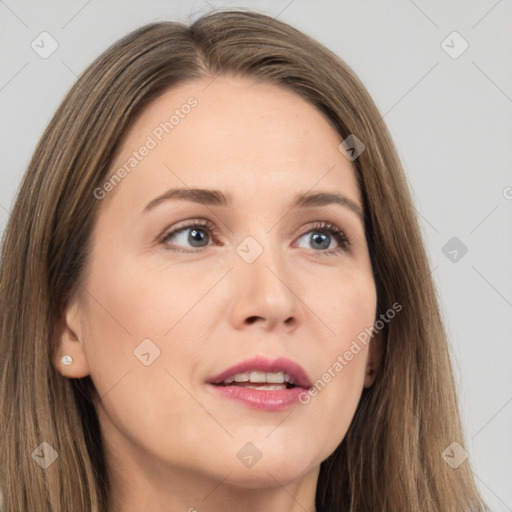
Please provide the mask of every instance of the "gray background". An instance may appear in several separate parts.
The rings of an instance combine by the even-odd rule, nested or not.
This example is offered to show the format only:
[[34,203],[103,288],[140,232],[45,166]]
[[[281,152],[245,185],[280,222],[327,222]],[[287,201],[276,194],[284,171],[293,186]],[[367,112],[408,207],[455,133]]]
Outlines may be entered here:
[[[75,0],[48,1],[0,0],[0,153],[0,227],[3,231],[21,177],[43,129],[78,74],[109,45],[134,28],[153,20],[170,19],[188,22],[215,7],[249,7],[265,12],[293,25],[319,40],[344,59],[365,83],[391,130],[413,191],[451,342],[468,451],[478,485],[493,511],[512,511],[512,388],[511,365],[512,273],[510,268],[512,244],[512,0],[453,1],[399,0],[319,1],[291,0],[267,1],[123,1]],[[46,30],[59,44],[55,52],[44,60],[31,46],[33,41],[42,46],[40,34]],[[44,49],[50,49],[50,39],[45,40]],[[459,55],[466,43],[470,46]]]

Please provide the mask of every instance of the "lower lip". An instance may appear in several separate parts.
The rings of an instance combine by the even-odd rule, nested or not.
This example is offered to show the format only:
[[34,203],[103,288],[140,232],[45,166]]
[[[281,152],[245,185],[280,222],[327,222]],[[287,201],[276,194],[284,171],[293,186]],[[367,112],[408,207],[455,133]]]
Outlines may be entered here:
[[255,409],[269,411],[280,411],[302,402],[299,399],[302,394],[307,394],[307,390],[301,387],[297,387],[280,390],[260,390],[235,386],[221,386],[210,384],[208,385],[223,396],[238,402],[250,408]]

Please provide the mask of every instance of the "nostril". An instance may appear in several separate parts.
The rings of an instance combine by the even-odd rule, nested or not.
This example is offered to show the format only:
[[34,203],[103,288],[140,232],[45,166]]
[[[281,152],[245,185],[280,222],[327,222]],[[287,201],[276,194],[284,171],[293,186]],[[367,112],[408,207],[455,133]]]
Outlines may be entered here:
[[[248,324],[252,324],[256,322],[257,320],[262,319],[263,319],[263,317],[257,316],[250,316],[252,317],[248,317],[246,321]],[[284,323],[288,325],[292,325],[295,321],[294,317],[288,317],[290,318],[286,319]]]

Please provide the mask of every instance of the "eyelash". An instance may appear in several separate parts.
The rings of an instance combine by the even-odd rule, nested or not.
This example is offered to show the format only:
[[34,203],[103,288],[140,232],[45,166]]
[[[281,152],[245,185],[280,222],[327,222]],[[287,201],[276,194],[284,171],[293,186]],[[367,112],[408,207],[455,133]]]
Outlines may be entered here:
[[[337,248],[325,250],[311,250],[320,254],[318,255],[333,255],[350,250],[352,242],[350,238],[341,230],[336,225],[323,221],[318,221],[298,238],[299,239],[310,233],[315,231],[327,233],[333,236],[338,244]],[[159,243],[163,245],[167,245],[167,240],[183,231],[199,228],[209,231],[216,239],[216,228],[210,221],[201,219],[194,219],[187,224],[167,232],[160,238]],[[199,252],[207,247],[199,248],[188,250],[178,247],[167,246],[168,249],[184,253],[194,253]]]

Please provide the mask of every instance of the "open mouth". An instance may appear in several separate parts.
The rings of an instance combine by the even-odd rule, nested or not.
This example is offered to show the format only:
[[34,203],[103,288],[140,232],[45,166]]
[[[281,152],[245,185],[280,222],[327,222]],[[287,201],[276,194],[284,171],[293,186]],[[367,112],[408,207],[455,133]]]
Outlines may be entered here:
[[227,378],[221,382],[213,382],[211,383],[217,386],[233,386],[252,389],[263,390],[282,390],[291,389],[297,386],[293,377],[286,373],[282,372],[269,372],[251,371],[253,372],[239,373]]
[[301,366],[286,358],[281,358],[270,360],[263,357],[257,357],[238,364],[207,380],[206,383],[221,396],[242,404],[249,408],[270,411],[280,411],[296,405],[300,402],[300,398],[311,386],[309,377]]

